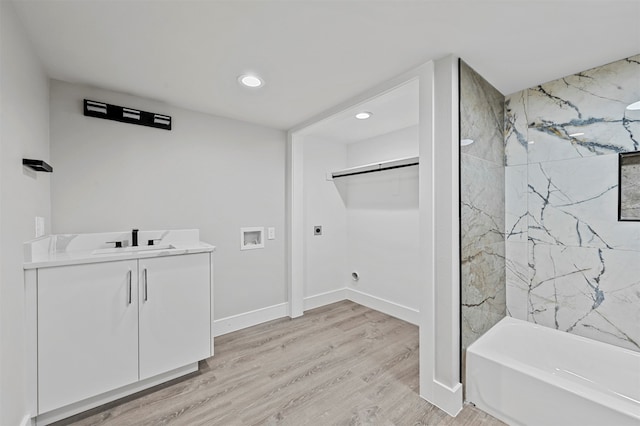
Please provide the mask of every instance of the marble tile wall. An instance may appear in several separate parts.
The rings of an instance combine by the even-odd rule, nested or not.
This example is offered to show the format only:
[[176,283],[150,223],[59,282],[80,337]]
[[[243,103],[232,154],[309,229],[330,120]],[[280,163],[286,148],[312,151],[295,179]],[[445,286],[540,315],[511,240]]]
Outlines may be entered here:
[[505,238],[504,234],[505,212],[504,140],[503,135],[504,111],[504,96],[466,64],[460,60],[460,138],[475,140],[472,144],[461,147],[461,255],[462,347],[464,355],[464,349],[506,315],[505,266]]
[[507,96],[505,106],[505,211],[507,307],[511,316],[634,350],[640,351],[640,222],[618,222],[618,153],[640,150],[640,111],[626,111],[626,106],[640,99],[640,55],[638,55],[547,83]]

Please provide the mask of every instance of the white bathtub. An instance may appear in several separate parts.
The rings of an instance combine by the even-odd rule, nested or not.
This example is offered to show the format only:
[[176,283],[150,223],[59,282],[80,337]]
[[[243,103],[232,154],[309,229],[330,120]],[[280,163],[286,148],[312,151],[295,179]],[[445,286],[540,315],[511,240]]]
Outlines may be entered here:
[[466,399],[484,411],[511,425],[549,426],[553,425],[600,426],[640,425],[640,353],[507,317],[497,324],[469,347],[466,354]]

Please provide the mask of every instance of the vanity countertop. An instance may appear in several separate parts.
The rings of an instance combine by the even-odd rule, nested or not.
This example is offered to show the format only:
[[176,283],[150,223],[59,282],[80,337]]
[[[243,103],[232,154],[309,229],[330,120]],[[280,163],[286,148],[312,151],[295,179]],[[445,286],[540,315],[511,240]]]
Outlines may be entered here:
[[[80,264],[105,262],[208,252],[216,250],[213,245],[200,241],[199,236],[199,230],[164,230],[160,231],[139,231],[139,240],[142,244],[136,247],[129,246],[131,231],[87,234],[60,234],[43,237],[24,243],[24,269],[31,269]],[[114,248],[111,241],[123,241],[126,246],[121,248]],[[154,240],[154,245],[148,245],[148,240]]]

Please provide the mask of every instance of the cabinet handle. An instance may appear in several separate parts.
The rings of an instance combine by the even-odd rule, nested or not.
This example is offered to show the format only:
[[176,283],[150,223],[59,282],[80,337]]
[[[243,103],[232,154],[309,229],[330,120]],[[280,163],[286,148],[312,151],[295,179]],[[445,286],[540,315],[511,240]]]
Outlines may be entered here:
[[148,299],[148,294],[147,275],[147,270],[146,267],[143,271],[144,281],[144,301],[146,302]]
[[128,304],[130,305],[132,301],[132,272],[130,269],[128,272]]

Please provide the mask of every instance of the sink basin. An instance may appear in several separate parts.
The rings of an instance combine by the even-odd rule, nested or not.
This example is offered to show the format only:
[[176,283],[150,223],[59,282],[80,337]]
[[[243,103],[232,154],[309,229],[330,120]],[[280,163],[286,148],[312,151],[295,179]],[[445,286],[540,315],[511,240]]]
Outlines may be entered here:
[[170,244],[165,244],[163,245],[141,246],[132,247],[116,248],[98,249],[93,251],[92,255],[112,254],[139,253],[153,252],[153,251],[173,249],[176,248]]

